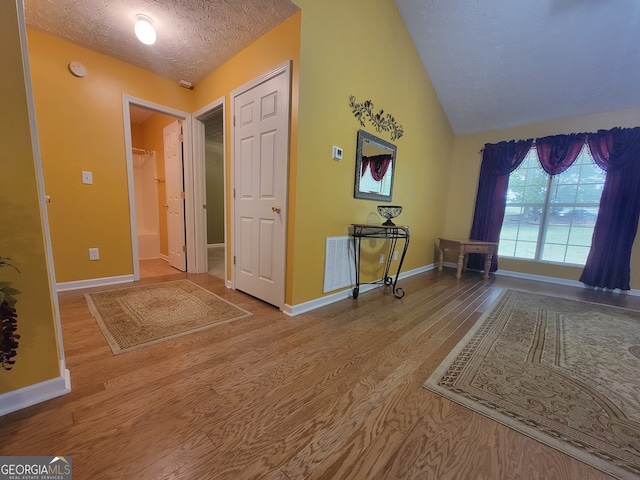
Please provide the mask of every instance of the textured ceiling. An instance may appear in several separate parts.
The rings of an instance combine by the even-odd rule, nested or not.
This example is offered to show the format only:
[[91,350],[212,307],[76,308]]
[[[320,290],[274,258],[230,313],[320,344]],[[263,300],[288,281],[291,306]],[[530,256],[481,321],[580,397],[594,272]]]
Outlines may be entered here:
[[454,131],[461,134],[640,106],[640,0],[395,0],[397,4]]
[[[455,133],[461,134],[640,106],[640,0],[395,0]],[[195,84],[249,44],[296,12],[298,8],[289,0],[24,0],[27,25],[178,81],[183,78]],[[151,16],[159,38],[153,46],[142,45],[133,34],[133,26],[138,12]]]
[[[195,84],[237,53],[296,12],[298,8],[288,0],[57,0],[24,0],[26,21],[28,26],[148,70],[177,81],[184,79]],[[157,33],[157,42],[151,46],[144,45],[138,41],[133,32],[137,14],[145,14],[151,18]]]

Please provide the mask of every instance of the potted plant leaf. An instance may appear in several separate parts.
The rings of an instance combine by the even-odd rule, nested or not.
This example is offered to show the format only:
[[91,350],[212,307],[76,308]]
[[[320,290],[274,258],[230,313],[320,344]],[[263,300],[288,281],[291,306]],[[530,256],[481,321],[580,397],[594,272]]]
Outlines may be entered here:
[[[17,329],[17,314],[15,306],[17,300],[16,295],[20,293],[17,289],[13,288],[11,282],[0,282],[0,366],[6,370],[11,370],[15,362],[14,358],[17,354],[18,342],[20,335],[16,333]],[[19,271],[11,262],[10,258],[0,257],[0,268],[5,267],[11,267]]]

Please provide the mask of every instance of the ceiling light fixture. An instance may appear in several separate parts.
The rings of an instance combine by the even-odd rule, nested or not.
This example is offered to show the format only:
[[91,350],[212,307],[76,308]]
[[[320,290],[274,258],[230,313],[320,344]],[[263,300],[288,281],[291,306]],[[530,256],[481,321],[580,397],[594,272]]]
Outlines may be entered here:
[[134,28],[135,33],[138,39],[143,43],[147,45],[151,45],[155,43],[156,39],[156,32],[153,26],[153,23],[150,17],[142,14],[136,15],[137,21]]

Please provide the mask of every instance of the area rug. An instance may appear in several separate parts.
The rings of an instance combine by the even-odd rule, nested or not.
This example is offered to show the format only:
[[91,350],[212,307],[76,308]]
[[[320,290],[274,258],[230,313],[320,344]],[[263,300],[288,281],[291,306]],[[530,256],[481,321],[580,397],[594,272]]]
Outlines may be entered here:
[[188,280],[168,282],[106,291],[97,293],[85,294],[88,306],[115,355],[230,322],[250,316],[250,312],[238,307]]
[[506,289],[424,384],[425,388],[501,423],[621,479],[640,479],[640,312],[597,304],[570,300]]

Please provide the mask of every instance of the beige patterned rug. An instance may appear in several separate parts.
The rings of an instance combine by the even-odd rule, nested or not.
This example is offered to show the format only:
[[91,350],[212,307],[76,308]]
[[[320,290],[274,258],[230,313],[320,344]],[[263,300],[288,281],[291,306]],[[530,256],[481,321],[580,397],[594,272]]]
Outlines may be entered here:
[[424,384],[425,388],[532,437],[618,478],[625,479],[640,479],[640,312],[619,308],[540,295],[507,289],[490,308]]
[[179,280],[164,283],[132,287],[89,294],[85,295],[89,308],[115,355],[119,354],[250,316],[251,313],[238,307],[188,280]]

